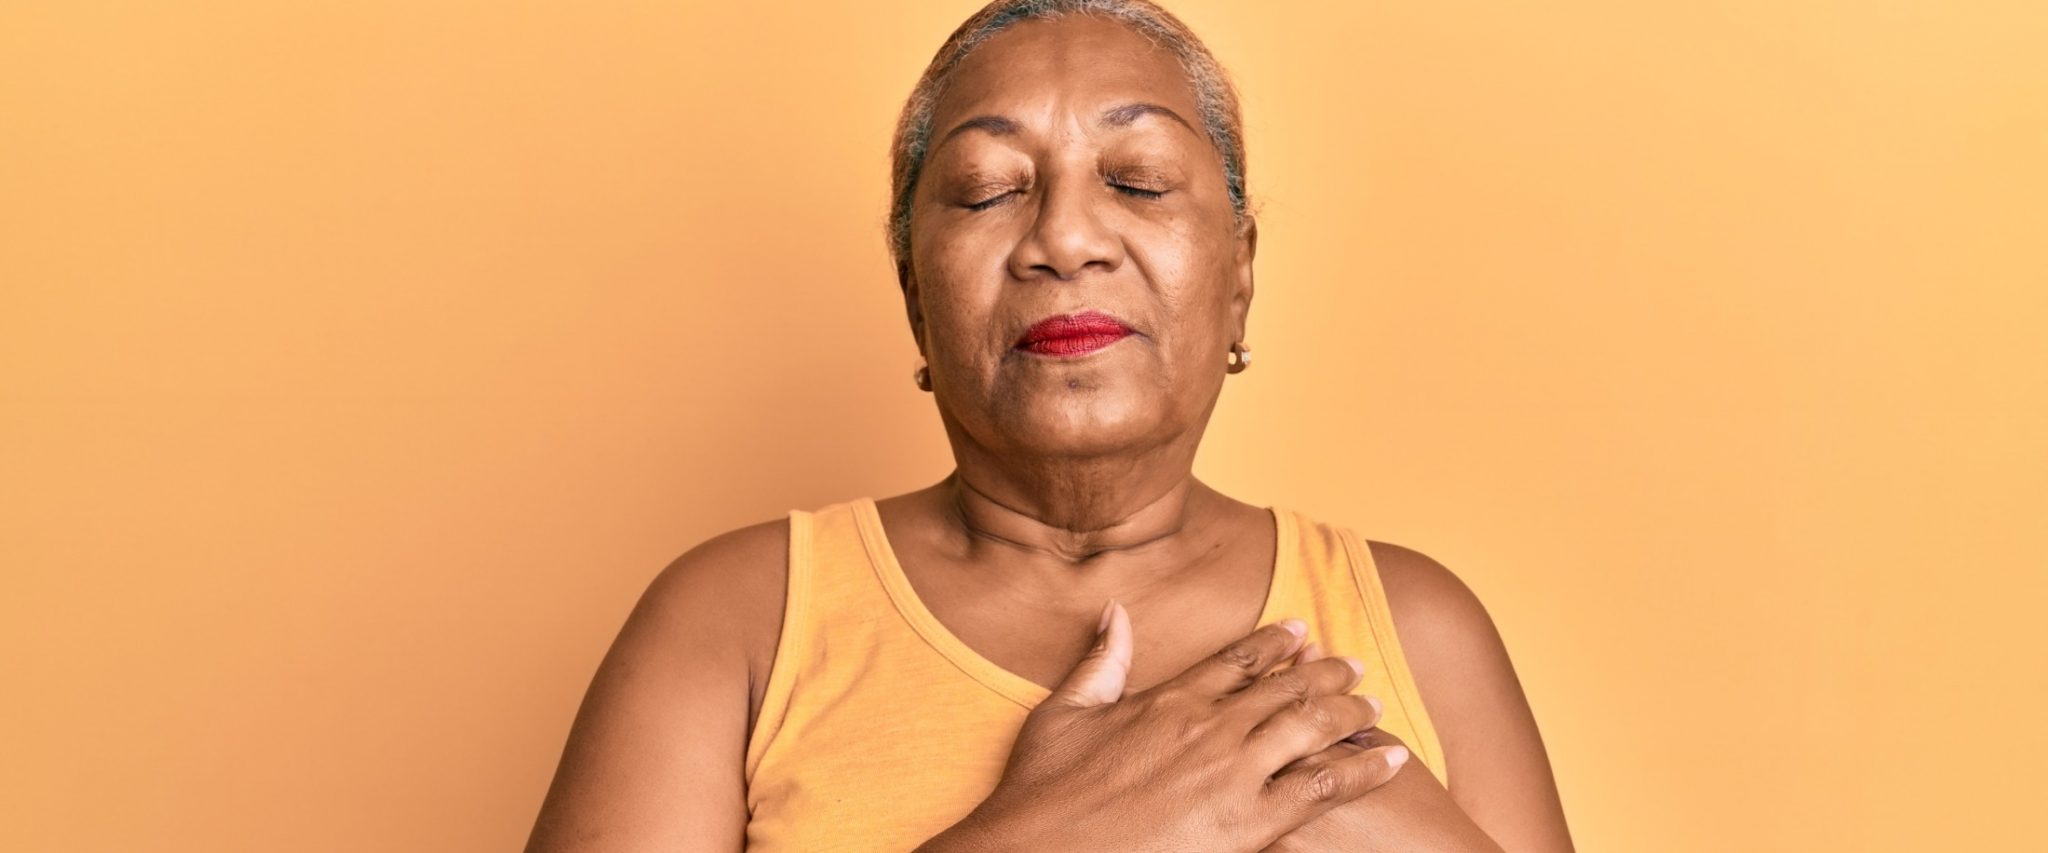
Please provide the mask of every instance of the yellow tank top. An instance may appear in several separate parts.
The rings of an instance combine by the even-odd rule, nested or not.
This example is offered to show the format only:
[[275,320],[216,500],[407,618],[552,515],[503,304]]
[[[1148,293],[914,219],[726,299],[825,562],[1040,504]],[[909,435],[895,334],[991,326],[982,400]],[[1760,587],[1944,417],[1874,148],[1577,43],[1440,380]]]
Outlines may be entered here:
[[[889,543],[873,500],[865,497],[808,511],[791,510],[787,596],[781,634],[758,720],[745,750],[748,851],[908,851],[964,817],[993,790],[1027,712],[1050,691],[981,657],[943,626],[916,596]],[[1274,506],[1278,549],[1275,569],[1259,624],[1299,615],[1328,654],[1356,656],[1367,665],[1364,680],[1353,692],[1378,696],[1385,706],[1379,727],[1401,738],[1439,779],[1448,783],[1441,748],[1400,648],[1371,551],[1356,534]]]

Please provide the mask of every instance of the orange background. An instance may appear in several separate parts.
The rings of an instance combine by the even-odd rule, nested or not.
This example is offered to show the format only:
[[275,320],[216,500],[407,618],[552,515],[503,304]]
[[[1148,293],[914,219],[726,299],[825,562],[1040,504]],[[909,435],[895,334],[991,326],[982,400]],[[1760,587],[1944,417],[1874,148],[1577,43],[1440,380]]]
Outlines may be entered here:
[[[643,584],[675,554],[719,531],[857,495],[888,495],[937,481],[951,463],[931,402],[908,379],[914,352],[881,239],[890,123],[925,60],[975,3],[811,4],[194,3],[9,3],[0,16],[0,633],[8,691],[0,729],[0,849],[31,851],[510,850],[524,840],[586,680]],[[2048,16],[2037,3],[1778,2],[1478,4],[1243,3],[1173,2],[1236,74],[1247,100],[1252,190],[1263,206],[1252,370],[1227,382],[1197,473],[1240,499],[1286,505],[1434,555],[1490,604],[1538,713],[1582,850],[2044,850],[2043,607],[2048,561],[2048,208]]]

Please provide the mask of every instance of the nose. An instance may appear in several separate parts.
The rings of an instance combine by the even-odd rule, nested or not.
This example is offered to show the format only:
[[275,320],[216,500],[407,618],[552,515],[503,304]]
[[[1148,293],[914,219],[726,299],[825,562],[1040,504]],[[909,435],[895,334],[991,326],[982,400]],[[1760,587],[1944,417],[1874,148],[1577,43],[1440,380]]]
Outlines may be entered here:
[[1124,260],[1122,238],[1104,219],[1114,201],[1109,196],[1110,188],[1086,175],[1070,174],[1048,179],[1043,185],[1034,220],[1012,253],[1009,264],[1012,277],[1021,280],[1049,277],[1063,281],[1073,280],[1090,266],[1100,267],[1099,272],[1113,272]]

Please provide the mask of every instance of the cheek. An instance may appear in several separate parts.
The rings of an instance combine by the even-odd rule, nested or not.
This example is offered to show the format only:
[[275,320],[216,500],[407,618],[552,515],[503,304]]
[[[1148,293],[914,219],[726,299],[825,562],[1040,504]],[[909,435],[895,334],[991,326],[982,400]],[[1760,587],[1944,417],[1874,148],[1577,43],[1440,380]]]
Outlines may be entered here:
[[1208,252],[1193,246],[1183,246],[1178,252],[1156,255],[1151,267],[1163,313],[1162,325],[1171,332],[1175,350],[1207,347],[1211,339],[1226,332],[1230,287],[1229,265]]
[[964,239],[951,241],[932,253],[932,273],[949,300],[957,304],[980,306],[982,311],[999,296],[1007,281],[1003,252],[989,250],[985,240]]
[[934,360],[960,364],[968,364],[995,361],[1001,354],[992,340],[997,325],[995,319],[1000,283],[991,284],[986,273],[978,274],[971,263],[962,263],[956,258],[935,256],[926,258],[917,266],[927,342]]
[[1228,229],[1221,227],[1211,211],[1166,206],[1125,222],[1126,239],[1133,259],[1143,267],[1144,274],[1164,298],[1179,303],[1199,303],[1211,296],[1222,297],[1229,289],[1231,259],[1229,249],[1234,244]]

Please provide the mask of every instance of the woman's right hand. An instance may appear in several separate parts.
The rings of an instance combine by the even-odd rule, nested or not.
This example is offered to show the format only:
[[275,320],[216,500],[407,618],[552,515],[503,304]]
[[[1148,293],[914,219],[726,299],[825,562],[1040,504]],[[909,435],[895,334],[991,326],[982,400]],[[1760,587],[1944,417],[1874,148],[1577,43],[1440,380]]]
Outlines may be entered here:
[[967,818],[918,849],[925,851],[952,850],[1256,851],[1335,806],[1362,796],[1390,779],[1408,754],[1399,746],[1367,750],[1338,760],[1288,767],[1378,723],[1379,709],[1369,698],[1348,694],[1363,672],[1348,658],[1327,658],[1270,672],[1299,651],[1306,628],[1296,619],[1261,627],[1167,681],[1129,696],[1123,693],[1134,647],[1129,619],[1119,604],[1110,606],[1096,644],[1056,689],[1027,716],[996,789]]

